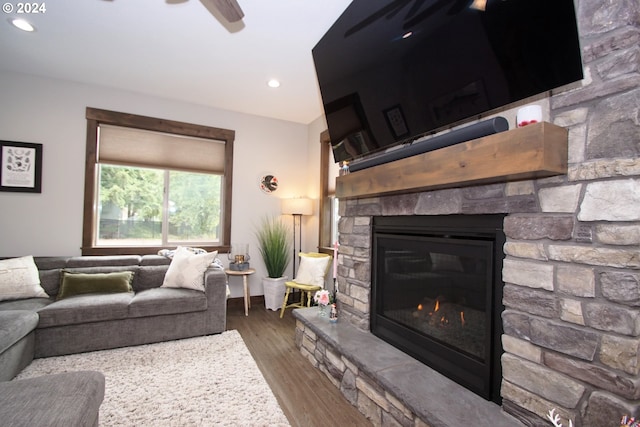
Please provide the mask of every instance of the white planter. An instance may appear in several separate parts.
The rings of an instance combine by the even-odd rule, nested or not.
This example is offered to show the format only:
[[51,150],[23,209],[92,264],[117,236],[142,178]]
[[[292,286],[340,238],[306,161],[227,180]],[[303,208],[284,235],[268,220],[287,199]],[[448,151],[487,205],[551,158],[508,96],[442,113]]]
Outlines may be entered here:
[[287,277],[275,278],[270,278],[266,277],[262,280],[264,292],[265,306],[268,309],[275,311],[279,310],[282,306],[283,301],[286,290],[285,283],[287,281]]

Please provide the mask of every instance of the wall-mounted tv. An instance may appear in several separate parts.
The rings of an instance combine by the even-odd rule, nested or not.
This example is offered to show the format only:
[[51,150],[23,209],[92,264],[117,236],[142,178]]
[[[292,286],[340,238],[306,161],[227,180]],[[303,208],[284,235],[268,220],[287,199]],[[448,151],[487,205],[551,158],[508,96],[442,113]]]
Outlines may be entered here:
[[525,99],[583,79],[581,55],[573,0],[354,0],[313,49],[313,56],[333,149],[335,161],[350,160],[476,119],[487,113]]

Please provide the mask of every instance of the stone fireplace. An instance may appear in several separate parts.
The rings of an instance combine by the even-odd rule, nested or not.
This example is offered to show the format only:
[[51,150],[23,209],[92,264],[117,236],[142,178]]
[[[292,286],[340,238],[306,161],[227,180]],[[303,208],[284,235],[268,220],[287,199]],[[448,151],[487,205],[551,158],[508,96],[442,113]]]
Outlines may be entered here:
[[341,319],[365,330],[369,330],[370,316],[372,218],[382,216],[506,214],[504,228],[506,238],[502,276],[504,283],[503,343],[501,396],[503,409],[528,425],[549,425],[542,420],[551,408],[556,408],[564,419],[572,419],[577,426],[613,426],[623,414],[640,416],[640,162],[640,49],[640,5],[636,2],[602,2],[582,0],[577,2],[586,78],[582,87],[550,97],[551,121],[569,130],[568,174],[555,177],[341,201],[339,276]]
[[[580,87],[549,97],[550,114],[549,121],[568,130],[568,173],[550,177],[461,186],[452,185],[441,189],[340,199],[338,276],[340,325],[345,324],[369,332],[371,320],[372,234],[374,218],[403,216],[504,215],[503,229],[506,237],[502,270],[503,292],[501,377],[501,409],[528,426],[549,426],[545,415],[554,407],[567,426],[570,418],[578,426],[600,427],[617,425],[622,415],[640,417],[640,47],[640,4],[636,1],[575,0],[586,76]],[[429,425],[430,420],[394,417],[396,425]],[[382,417],[370,416],[374,424],[385,424],[383,403]],[[345,362],[334,360],[332,366]]]

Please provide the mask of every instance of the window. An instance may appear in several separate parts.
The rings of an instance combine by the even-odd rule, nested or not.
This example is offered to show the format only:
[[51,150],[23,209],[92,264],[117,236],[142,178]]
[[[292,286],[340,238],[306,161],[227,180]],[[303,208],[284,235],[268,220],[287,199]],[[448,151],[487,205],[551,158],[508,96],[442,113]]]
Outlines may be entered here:
[[231,214],[231,199],[234,131],[146,117],[87,108],[87,153],[82,254],[87,255],[156,253],[161,248],[174,248],[178,245],[196,246],[209,250],[228,251],[230,244]]
[[335,180],[339,173],[340,166],[333,161],[333,156],[328,132],[324,131],[321,135],[320,139],[321,147],[321,164],[320,215],[319,222],[320,226],[319,237],[319,250],[333,255],[333,245],[338,239],[338,225],[339,215],[338,205],[339,201],[335,196]]

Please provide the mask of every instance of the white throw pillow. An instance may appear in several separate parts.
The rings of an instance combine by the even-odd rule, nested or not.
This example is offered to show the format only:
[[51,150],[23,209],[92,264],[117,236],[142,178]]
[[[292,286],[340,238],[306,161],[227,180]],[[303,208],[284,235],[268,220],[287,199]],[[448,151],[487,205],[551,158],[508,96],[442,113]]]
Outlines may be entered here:
[[0,301],[7,300],[34,298],[49,298],[40,284],[39,272],[32,256],[21,257],[3,260],[0,261]]
[[325,276],[327,271],[328,265],[331,260],[331,256],[321,256],[312,254],[300,253],[300,264],[298,272],[294,280],[297,283],[324,287],[325,281]]
[[164,279],[162,287],[175,288],[183,288],[192,289],[204,292],[204,272],[212,263],[217,256],[218,252],[216,251],[210,253],[196,254],[184,247],[178,247],[173,257]]

